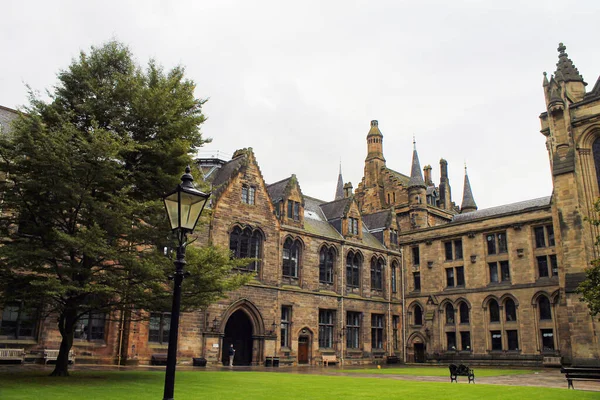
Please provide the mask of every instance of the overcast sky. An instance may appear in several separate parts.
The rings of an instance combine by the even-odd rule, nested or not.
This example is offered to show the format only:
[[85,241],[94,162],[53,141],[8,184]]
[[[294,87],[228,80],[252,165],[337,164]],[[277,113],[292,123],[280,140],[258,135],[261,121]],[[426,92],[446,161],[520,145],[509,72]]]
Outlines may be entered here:
[[434,181],[439,183],[439,159],[447,159],[454,202],[461,204],[465,161],[476,202],[480,209],[550,195],[552,190],[548,158],[538,118],[545,108],[542,86],[542,71],[555,72],[558,42],[564,42],[568,53],[591,89],[600,74],[600,1],[329,1],[148,1],[50,1],[4,0],[0,9],[0,105],[17,108],[27,102],[26,83],[40,92],[55,85],[57,71],[66,68],[78,52],[116,38],[129,46],[141,65],[154,58],[165,67],[185,65],[187,76],[197,83],[196,96],[210,99],[203,109],[208,118],[201,130],[214,141],[201,150],[201,155],[230,157],[237,148],[253,147],[267,184],[296,174],[304,194],[326,200],[333,200],[340,159],[345,183],[351,181],[356,188],[363,174],[367,135],[371,119],[377,119],[384,138],[384,154],[389,168],[409,175],[414,134],[422,167],[431,163]]

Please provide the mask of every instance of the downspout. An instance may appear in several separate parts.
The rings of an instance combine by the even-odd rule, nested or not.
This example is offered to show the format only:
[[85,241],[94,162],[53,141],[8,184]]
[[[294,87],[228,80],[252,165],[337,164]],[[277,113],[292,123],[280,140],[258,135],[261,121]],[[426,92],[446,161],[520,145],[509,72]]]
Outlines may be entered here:
[[403,356],[403,362],[406,363],[407,359],[406,353],[407,349],[406,338],[406,317],[405,294],[405,269],[403,252],[403,248],[400,248],[401,262],[401,266],[402,274],[401,272],[402,302],[402,340],[403,348],[402,352]]
[[388,307],[387,330],[387,341],[388,355],[393,355],[395,350],[394,346],[392,342],[392,337],[391,332],[392,328],[391,323],[392,325],[392,311],[391,307],[392,295],[391,269],[391,265],[389,261],[389,254],[387,257],[387,264],[388,276],[390,276],[390,279],[388,279],[388,294],[387,298],[388,302]]
[[121,309],[120,314],[120,322],[118,352],[118,358],[117,365],[120,366],[121,364],[122,354],[123,348],[123,341],[124,327],[125,313],[123,309]]
[[345,279],[344,256],[344,243],[342,240],[341,247],[341,255],[340,259],[341,269],[340,267],[341,273],[341,288],[340,292],[341,296],[341,312],[342,330],[339,332],[346,332],[341,338],[341,345],[340,364],[343,369],[344,363],[345,343],[347,332],[344,331],[344,305]]

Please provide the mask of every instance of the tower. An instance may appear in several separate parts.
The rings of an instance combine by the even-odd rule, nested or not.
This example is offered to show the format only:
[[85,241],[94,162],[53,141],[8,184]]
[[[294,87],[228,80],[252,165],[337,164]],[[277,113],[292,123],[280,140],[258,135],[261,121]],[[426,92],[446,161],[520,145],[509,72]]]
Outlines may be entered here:
[[579,301],[580,295],[575,291],[580,282],[585,279],[585,269],[590,266],[592,260],[600,256],[595,242],[600,230],[585,219],[599,219],[594,204],[600,193],[600,121],[596,112],[600,104],[600,79],[591,92],[586,93],[584,80],[566,52],[566,47],[560,42],[558,49],[559,57],[554,74],[549,79],[544,72],[543,88],[546,102],[546,111],[540,115],[542,132],[547,137],[546,146],[549,154],[553,185],[552,210],[555,231],[561,293],[552,300],[560,303],[562,312],[557,315],[561,353],[565,358],[565,362],[575,362],[579,359],[600,357],[600,347],[596,333],[600,328],[600,324],[591,317],[586,304]]
[[379,183],[379,175],[381,168],[385,166],[385,159],[383,155],[383,136],[378,127],[378,120],[372,120],[370,129],[367,136],[367,145],[368,153],[365,160],[364,177],[365,177],[364,182],[365,188],[369,188],[377,186]]

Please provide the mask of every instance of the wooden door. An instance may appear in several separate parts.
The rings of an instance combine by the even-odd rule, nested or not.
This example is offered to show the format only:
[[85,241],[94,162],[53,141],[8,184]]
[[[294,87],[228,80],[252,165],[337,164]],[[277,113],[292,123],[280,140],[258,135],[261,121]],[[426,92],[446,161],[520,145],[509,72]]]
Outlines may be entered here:
[[424,344],[422,343],[415,343],[414,346],[414,352],[415,362],[418,363],[424,363],[425,361],[425,353]]
[[298,364],[308,364],[309,362],[309,338],[305,336],[301,336],[298,340]]

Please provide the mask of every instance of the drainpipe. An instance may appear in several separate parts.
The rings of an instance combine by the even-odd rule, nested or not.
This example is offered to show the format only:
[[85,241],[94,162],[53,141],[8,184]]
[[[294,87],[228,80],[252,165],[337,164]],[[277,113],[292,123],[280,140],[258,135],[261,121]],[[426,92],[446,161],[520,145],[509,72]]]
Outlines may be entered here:
[[123,309],[122,309],[120,313],[120,325],[119,334],[118,355],[118,360],[117,365],[121,365],[122,354],[123,348],[122,350],[123,341],[124,327],[125,313]]
[[387,267],[386,269],[388,272],[387,276],[389,276],[388,283],[388,294],[387,298],[388,304],[387,332],[387,343],[388,355],[394,354],[394,347],[392,341],[392,337],[391,332],[392,328],[391,323],[392,325],[392,311],[391,307],[392,295],[391,270],[391,265],[389,261],[389,254],[387,257]]
[[403,351],[402,349],[403,357],[403,361],[405,364],[407,360],[406,353],[407,349],[406,338],[406,316],[405,293],[405,262],[403,252],[403,248],[400,248],[401,262],[401,266],[402,274],[401,272],[402,302],[402,335]]
[[340,347],[341,351],[340,358],[340,364],[343,369],[344,365],[345,337],[347,334],[347,332],[343,331],[344,327],[344,306],[345,280],[344,257],[344,243],[342,240],[341,247],[341,253],[340,262],[341,266],[340,271],[341,269],[341,288],[340,292],[341,296],[341,318],[342,324],[341,322],[342,330],[339,332],[345,332],[345,335],[341,335],[341,340]]

